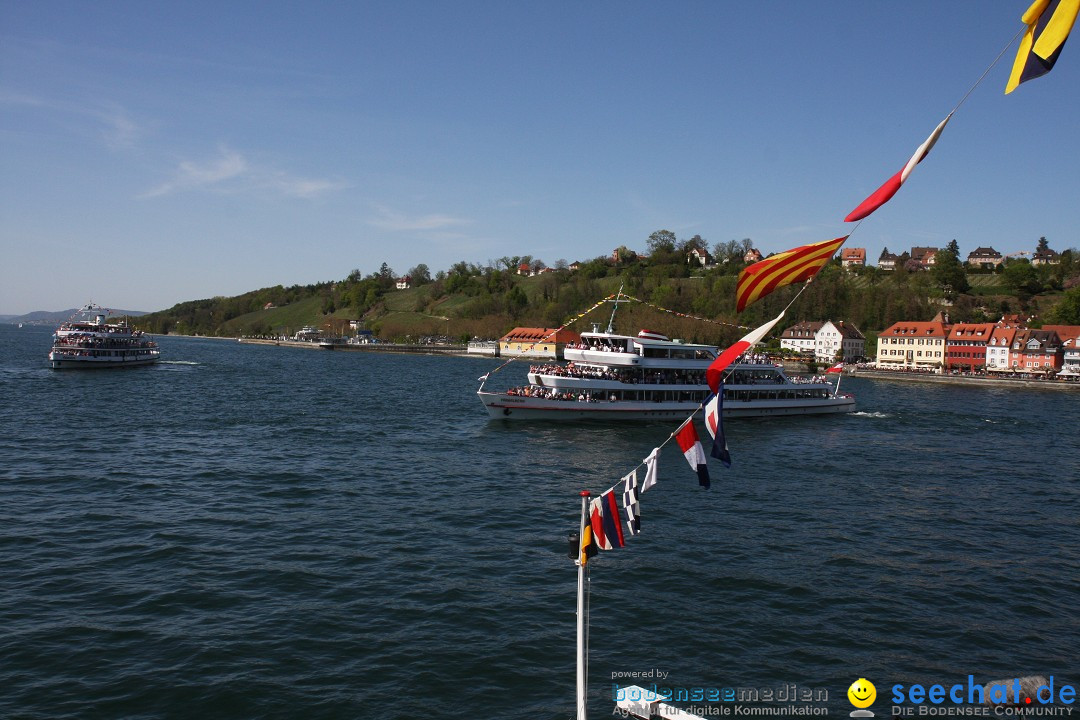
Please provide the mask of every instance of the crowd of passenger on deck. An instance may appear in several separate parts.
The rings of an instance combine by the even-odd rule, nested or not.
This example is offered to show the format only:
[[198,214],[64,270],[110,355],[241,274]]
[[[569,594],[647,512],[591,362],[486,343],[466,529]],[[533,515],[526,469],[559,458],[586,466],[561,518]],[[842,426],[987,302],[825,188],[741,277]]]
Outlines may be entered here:
[[572,362],[566,365],[549,364],[530,366],[530,373],[550,376],[609,380],[629,384],[658,384],[705,385],[705,371],[631,369],[609,369],[577,366]]

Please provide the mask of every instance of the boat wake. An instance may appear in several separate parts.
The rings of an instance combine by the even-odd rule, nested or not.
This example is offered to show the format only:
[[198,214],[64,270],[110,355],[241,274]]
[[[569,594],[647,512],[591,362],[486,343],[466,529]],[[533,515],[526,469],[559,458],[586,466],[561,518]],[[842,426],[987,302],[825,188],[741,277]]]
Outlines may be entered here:
[[853,416],[859,416],[879,418],[887,418],[892,416],[889,413],[885,413],[877,411],[871,412],[857,411],[852,413]]
[[166,365],[199,365],[200,363],[192,361],[164,360],[166,361],[160,361],[159,364]]

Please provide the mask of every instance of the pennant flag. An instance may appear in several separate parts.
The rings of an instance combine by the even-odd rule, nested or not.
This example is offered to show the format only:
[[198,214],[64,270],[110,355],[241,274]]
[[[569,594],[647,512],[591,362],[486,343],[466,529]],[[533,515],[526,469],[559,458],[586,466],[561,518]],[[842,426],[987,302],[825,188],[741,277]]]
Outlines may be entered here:
[[711,483],[708,471],[707,460],[692,420],[688,420],[675,434],[677,442],[691,467],[697,472],[700,485],[706,488],[710,487]]
[[596,498],[590,502],[590,513],[589,522],[592,536],[599,549],[606,550],[612,550],[612,545],[605,533],[603,519],[603,506],[600,498]]
[[718,459],[727,467],[731,467],[731,458],[724,433],[722,416],[723,406],[723,384],[721,383],[716,394],[710,397],[706,403],[705,410],[706,428],[714,440],[710,455],[714,458]]
[[770,256],[743,269],[738,276],[736,295],[736,311],[741,312],[749,305],[780,287],[808,279],[817,273],[831,258],[846,240],[847,236],[836,239],[810,244]]
[[865,218],[894,196],[902,184],[906,181],[916,165],[923,160],[937,141],[947,123],[954,113],[950,112],[948,116],[940,123],[926,140],[918,148],[903,168],[869,196],[845,218],[845,222],[853,222]]
[[605,535],[612,548],[620,548],[625,546],[622,524],[613,488],[603,493],[600,499],[603,506],[603,523]]
[[761,341],[764,337],[785,315],[782,311],[778,316],[764,325],[750,332],[719,355],[706,370],[706,382],[714,394],[718,392],[722,374],[724,370],[749,348]]
[[826,370],[826,374],[831,373],[842,373],[843,369],[843,362],[840,362],[835,365],[831,367]]
[[598,548],[593,535],[592,530],[591,523],[586,520],[581,536],[579,559],[581,565],[586,565],[589,559],[598,554]]
[[1004,94],[1009,94],[1022,83],[1048,73],[1053,67],[1080,11],[1080,0],[1036,0],[1022,16],[1022,21],[1028,26],[1024,34]]
[[623,478],[624,483],[624,487],[622,495],[623,507],[627,521],[627,528],[632,536],[640,533],[640,513],[638,501],[637,484],[637,471],[636,469]]
[[641,490],[643,493],[655,485],[658,480],[658,466],[659,448],[654,448],[646,459],[643,460],[646,466],[646,473]]

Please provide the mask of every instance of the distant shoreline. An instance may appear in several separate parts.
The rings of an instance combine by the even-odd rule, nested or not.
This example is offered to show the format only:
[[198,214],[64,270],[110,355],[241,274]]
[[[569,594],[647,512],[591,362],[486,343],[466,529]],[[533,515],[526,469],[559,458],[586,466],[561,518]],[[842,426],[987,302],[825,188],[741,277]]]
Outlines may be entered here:
[[[1080,381],[1041,380],[1001,377],[946,375],[930,373],[915,373],[861,369],[843,371],[845,375],[875,380],[979,386],[1040,388],[1047,389],[1080,391]],[[386,343],[371,343],[356,345],[337,345],[331,350],[353,352],[375,352],[405,354],[418,354],[486,358],[492,356],[467,352],[467,345],[421,345]],[[184,335],[172,333],[162,337],[177,337],[235,341],[245,344],[254,344],[315,350],[328,350],[317,343],[304,341],[193,335]],[[790,368],[786,368],[795,372],[801,372]]]

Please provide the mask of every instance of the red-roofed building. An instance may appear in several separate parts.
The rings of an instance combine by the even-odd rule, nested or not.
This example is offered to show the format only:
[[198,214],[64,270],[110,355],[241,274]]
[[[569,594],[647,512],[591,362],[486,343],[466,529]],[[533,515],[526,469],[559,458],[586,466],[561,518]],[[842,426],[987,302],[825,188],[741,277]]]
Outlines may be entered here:
[[1080,374],[1080,326],[1074,325],[1044,325],[1042,329],[1056,332],[1062,342],[1063,356],[1061,373],[1071,375]]
[[945,362],[945,347],[951,326],[939,320],[927,322],[900,321],[887,328],[878,335],[876,363],[880,369],[908,369],[937,370],[943,367]]
[[1010,372],[1009,357],[1013,341],[1018,329],[1014,327],[996,325],[992,333],[986,349],[986,368],[988,372]]
[[995,328],[993,323],[970,324],[966,323],[959,323],[952,326],[949,333],[946,344],[946,361],[945,366],[947,370],[958,370],[964,372],[984,371],[987,364],[987,347]]
[[395,287],[399,290],[405,289],[409,289],[411,286],[411,276],[404,276],[396,281]]
[[1049,330],[1022,329],[1017,331],[1012,344],[1009,359],[1011,371],[1027,373],[1043,373],[1060,371],[1063,364],[1063,350],[1062,343],[1056,332]]
[[866,248],[845,248],[841,250],[841,260],[842,266],[846,268],[855,265],[862,266],[866,265]]
[[552,359],[562,359],[566,344],[580,342],[580,334],[571,331],[542,328],[517,327],[498,340],[501,356],[523,356]]

